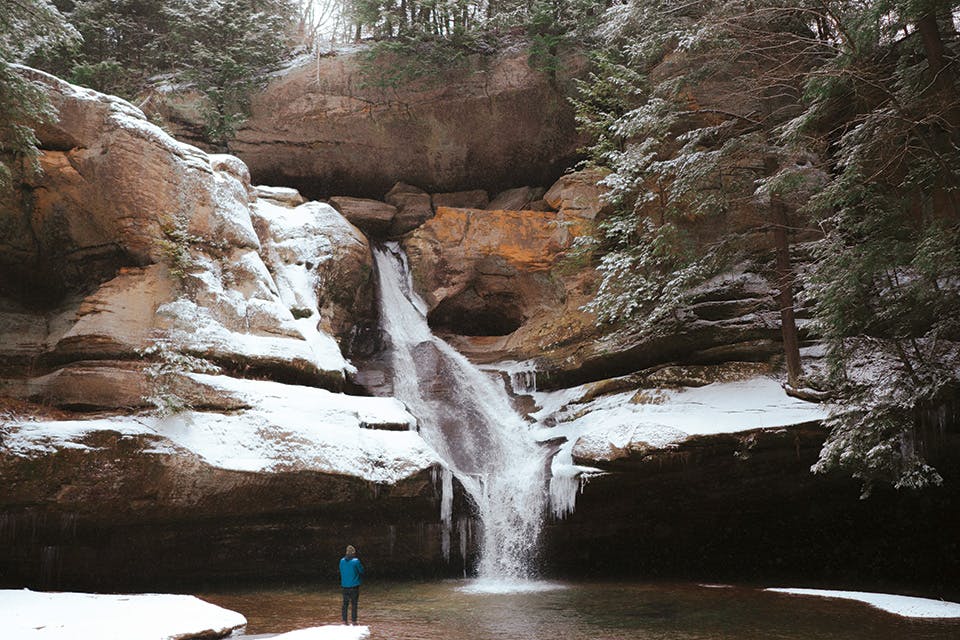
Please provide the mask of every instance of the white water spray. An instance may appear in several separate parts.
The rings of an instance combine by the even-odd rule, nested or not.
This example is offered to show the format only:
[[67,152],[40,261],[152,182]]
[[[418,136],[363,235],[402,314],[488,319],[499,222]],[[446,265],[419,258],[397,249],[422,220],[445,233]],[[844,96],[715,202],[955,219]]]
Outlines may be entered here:
[[[432,334],[427,323],[424,303],[413,290],[404,253],[394,244],[373,250],[380,278],[380,319],[390,341],[394,373],[394,393],[419,420],[421,436],[434,447],[475,502],[482,527],[478,572],[480,579],[501,580],[527,579],[533,576],[535,555],[547,504],[545,450],[536,443],[527,423],[513,408],[505,390],[445,342]],[[451,514],[445,501],[443,517],[445,526],[449,526]],[[444,535],[444,549],[449,550],[449,530]]]

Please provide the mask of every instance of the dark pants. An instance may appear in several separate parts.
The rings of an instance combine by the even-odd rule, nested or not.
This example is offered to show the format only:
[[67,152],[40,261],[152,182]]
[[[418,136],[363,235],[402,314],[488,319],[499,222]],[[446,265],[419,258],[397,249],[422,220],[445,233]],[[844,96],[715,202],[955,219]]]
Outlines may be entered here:
[[345,625],[347,621],[348,604],[351,608],[351,616],[352,622],[356,623],[358,616],[357,612],[359,593],[359,587],[344,587],[342,590],[343,601],[342,599],[342,620]]

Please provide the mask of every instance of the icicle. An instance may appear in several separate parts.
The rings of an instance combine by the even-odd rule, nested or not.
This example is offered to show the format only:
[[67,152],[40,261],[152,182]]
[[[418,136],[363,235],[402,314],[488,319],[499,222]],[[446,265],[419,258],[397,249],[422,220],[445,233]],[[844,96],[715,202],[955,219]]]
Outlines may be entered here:
[[514,393],[519,395],[524,394],[529,394],[537,391],[536,382],[536,369],[531,366],[527,363],[530,368],[515,371],[511,373],[511,385]]
[[444,467],[442,475],[441,503],[442,543],[442,553],[445,560],[449,562],[450,556],[450,541],[452,526],[453,486],[453,472],[449,469]]
[[581,484],[580,471],[574,465],[553,464],[550,482],[550,506],[553,516],[558,519],[563,519],[575,510],[577,494],[581,491]]

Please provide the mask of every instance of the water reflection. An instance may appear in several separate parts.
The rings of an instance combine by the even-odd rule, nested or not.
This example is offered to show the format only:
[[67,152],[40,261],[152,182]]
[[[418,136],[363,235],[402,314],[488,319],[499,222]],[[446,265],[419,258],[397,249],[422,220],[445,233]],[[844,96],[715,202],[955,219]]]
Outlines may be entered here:
[[[928,640],[955,640],[960,637],[960,621],[907,620],[854,602],[816,598],[801,598],[743,588],[714,588],[689,584],[585,583],[537,583],[545,588],[522,592],[475,592],[476,582],[467,581],[375,583],[363,587],[360,603],[360,622],[371,627],[371,640],[421,640],[439,638],[447,640]],[[202,598],[242,613],[248,618],[247,639],[311,626],[339,623],[340,595],[334,584],[321,586],[203,594]]]

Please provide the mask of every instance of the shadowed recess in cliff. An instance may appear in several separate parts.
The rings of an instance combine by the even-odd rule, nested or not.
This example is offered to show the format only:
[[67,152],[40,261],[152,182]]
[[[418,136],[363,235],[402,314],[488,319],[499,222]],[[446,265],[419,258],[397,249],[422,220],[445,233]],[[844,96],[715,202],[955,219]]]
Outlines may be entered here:
[[[535,441],[527,423],[513,408],[506,391],[446,343],[432,334],[425,318],[425,306],[413,290],[404,254],[394,244],[374,250],[380,278],[381,318],[393,359],[394,393],[418,419],[420,433],[448,464],[450,470],[463,485],[474,502],[482,525],[480,560],[477,569],[480,578],[494,580],[521,580],[533,577],[535,557],[546,508],[546,450]],[[450,514],[444,512],[444,521],[450,523]]]

